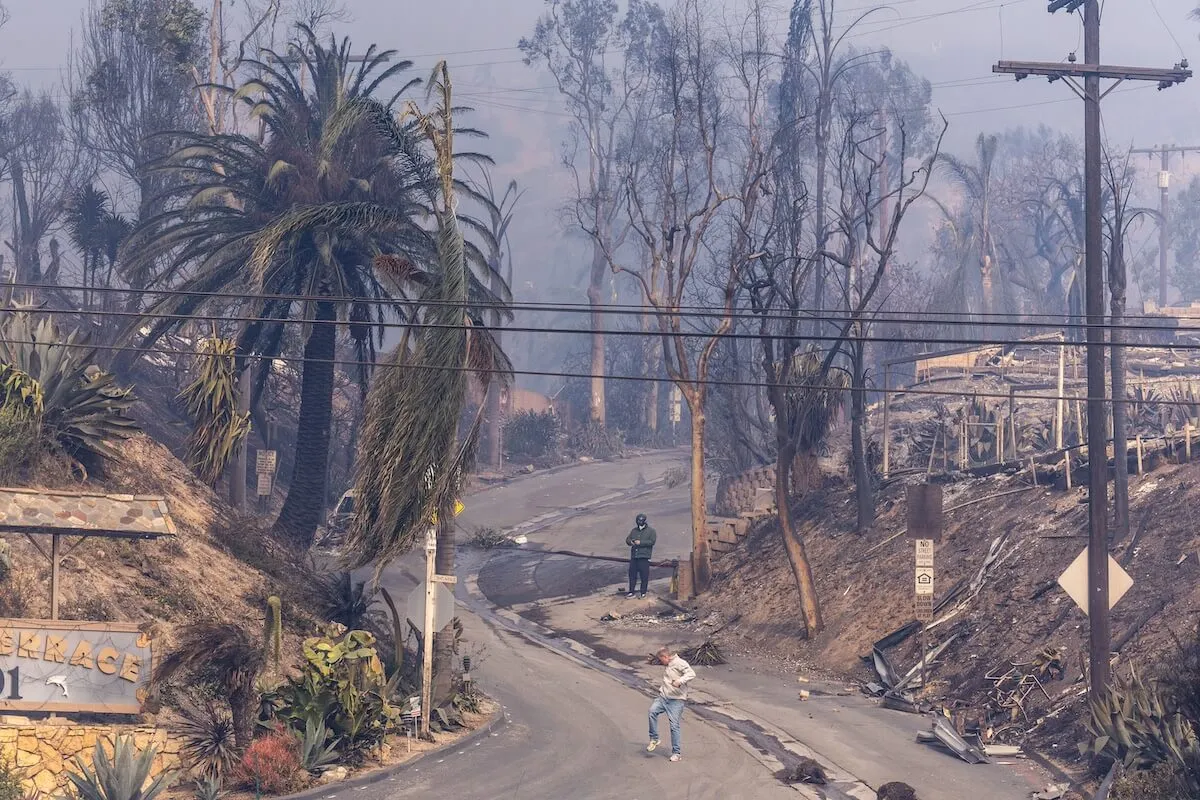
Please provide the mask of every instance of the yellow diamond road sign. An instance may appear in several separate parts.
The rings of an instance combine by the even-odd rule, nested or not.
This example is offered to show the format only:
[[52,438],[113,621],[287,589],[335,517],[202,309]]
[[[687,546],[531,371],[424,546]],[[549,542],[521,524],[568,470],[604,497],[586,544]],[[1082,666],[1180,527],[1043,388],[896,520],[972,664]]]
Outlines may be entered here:
[[[460,515],[465,509],[465,505],[460,500],[456,500],[453,511],[453,516],[456,517]],[[432,524],[437,524],[437,515],[435,511],[431,519]]]
[[[1058,583],[1086,615],[1089,609],[1088,596],[1088,551],[1086,547],[1059,578]],[[1133,580],[1110,555],[1108,559],[1109,607],[1112,608],[1126,594],[1133,584]]]

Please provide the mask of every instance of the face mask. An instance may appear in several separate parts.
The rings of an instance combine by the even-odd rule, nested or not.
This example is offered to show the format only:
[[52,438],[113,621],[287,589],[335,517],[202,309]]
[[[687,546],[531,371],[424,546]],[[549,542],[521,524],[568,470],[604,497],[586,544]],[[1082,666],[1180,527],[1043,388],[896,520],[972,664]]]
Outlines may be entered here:
[[637,527],[640,530],[644,529],[646,527],[645,523],[639,523]]

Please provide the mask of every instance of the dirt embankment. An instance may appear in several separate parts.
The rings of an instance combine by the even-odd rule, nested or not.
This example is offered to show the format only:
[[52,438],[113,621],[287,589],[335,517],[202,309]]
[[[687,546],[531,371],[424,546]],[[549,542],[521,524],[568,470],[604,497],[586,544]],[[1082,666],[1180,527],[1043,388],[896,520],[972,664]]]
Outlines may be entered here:
[[[975,579],[990,551],[997,555],[977,596],[963,610],[930,631],[930,646],[956,636],[930,676],[932,698],[998,716],[992,677],[1033,660],[1045,647],[1059,648],[1066,673],[1025,697],[1006,738],[1019,739],[1031,730],[1044,734],[1062,733],[1062,720],[1078,719],[1081,671],[1086,667],[1087,619],[1055,581],[1086,545],[1086,490],[1066,492],[1031,486],[1028,472],[952,482],[945,486],[946,536],[937,550],[936,593],[939,598],[959,581]],[[860,657],[870,653],[873,643],[913,620],[914,558],[912,542],[901,536],[882,544],[905,527],[904,484],[895,481],[880,492],[878,524],[865,535],[854,532],[853,489],[831,479],[823,491],[808,496],[798,508],[798,525],[808,547],[828,628],[812,640],[806,640],[795,585],[775,524],[761,524],[737,550],[718,560],[716,589],[702,604],[738,620],[723,632],[729,646],[757,650],[815,670],[875,680]],[[1149,667],[1193,633],[1200,600],[1200,534],[1194,525],[1200,496],[1200,465],[1171,465],[1131,481],[1131,534],[1114,544],[1113,555],[1134,579],[1134,586],[1111,613],[1116,669],[1131,663]],[[919,659],[915,635],[887,652],[898,671],[905,672]],[[1066,735],[1057,746],[1073,752],[1076,738]],[[1051,709],[1061,709],[1049,721],[1037,722]]]
[[[252,629],[263,624],[266,597],[278,594],[283,600],[285,629],[295,634],[312,630],[312,583],[304,566],[265,534],[266,519],[240,517],[163,446],[143,434],[119,445],[123,459],[108,466],[105,478],[81,483],[69,479],[37,488],[164,496],[178,529],[178,536],[152,541],[92,537],[76,547],[62,560],[62,618],[151,624],[163,645],[168,645],[174,628],[190,621],[216,619],[243,622]],[[49,617],[49,562],[23,537],[8,535],[14,566],[12,576],[0,586],[0,614],[11,616]]]

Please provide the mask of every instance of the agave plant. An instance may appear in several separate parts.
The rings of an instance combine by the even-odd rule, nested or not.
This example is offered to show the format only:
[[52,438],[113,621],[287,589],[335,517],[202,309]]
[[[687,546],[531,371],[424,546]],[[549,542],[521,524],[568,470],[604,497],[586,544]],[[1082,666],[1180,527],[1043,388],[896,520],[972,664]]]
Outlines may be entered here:
[[6,406],[18,402],[39,421],[42,439],[50,449],[65,455],[83,476],[106,460],[120,457],[111,443],[132,436],[137,430],[136,423],[126,415],[134,400],[130,390],[118,387],[113,376],[93,367],[96,351],[87,346],[86,338],[77,331],[63,334],[49,318],[36,316],[27,310],[5,314],[0,320],[0,363]]
[[93,753],[93,763],[90,768],[77,756],[74,770],[67,773],[78,800],[152,800],[175,782],[177,774],[173,772],[164,772],[150,780],[151,767],[157,751],[152,747],[139,752],[131,735],[117,736],[113,746],[113,754],[111,758],[100,740],[96,743]]
[[193,429],[188,441],[188,463],[199,477],[211,486],[215,486],[229,461],[250,431],[250,413],[238,411],[236,356],[237,344],[234,339],[211,338],[201,342],[197,377],[180,394],[193,421]]
[[352,630],[368,628],[369,624],[381,621],[380,614],[372,608],[376,601],[377,590],[368,589],[364,581],[353,582],[350,572],[340,572],[322,581],[322,603],[324,616],[331,622],[339,623]]
[[196,780],[194,794],[195,800],[220,800],[228,794],[223,788],[223,780],[219,777],[214,776],[204,779]]
[[1153,682],[1146,684],[1133,670],[1127,680],[1114,676],[1113,684],[1102,697],[1090,702],[1090,718],[1085,722],[1094,740],[1080,745],[1081,753],[1105,753],[1129,769],[1145,770],[1165,761],[1184,766],[1195,763],[1200,754],[1200,741],[1192,724],[1170,706],[1164,692]]
[[313,774],[319,773],[336,763],[342,755],[337,748],[338,740],[333,740],[323,720],[308,719],[306,723],[305,731],[300,742],[300,760],[302,768]]

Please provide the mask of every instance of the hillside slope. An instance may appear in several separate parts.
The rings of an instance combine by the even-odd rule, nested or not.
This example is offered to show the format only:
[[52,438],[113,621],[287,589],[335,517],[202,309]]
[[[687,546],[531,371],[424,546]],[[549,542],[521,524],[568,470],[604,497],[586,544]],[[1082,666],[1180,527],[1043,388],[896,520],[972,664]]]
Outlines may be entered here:
[[[62,573],[63,618],[123,621],[155,625],[156,637],[168,644],[174,627],[191,621],[217,619],[244,622],[253,628],[262,624],[266,598],[275,593],[283,598],[285,627],[293,632],[311,630],[312,580],[306,568],[264,534],[268,521],[238,516],[164,446],[143,434],[118,445],[123,459],[108,466],[106,477],[81,483],[67,479],[43,483],[36,488],[164,496],[178,527],[178,536],[155,541],[91,538],[65,556]],[[49,564],[24,537],[9,536],[14,566],[10,579],[0,584],[0,614],[11,616],[49,617]]]
[[[1056,583],[1057,577],[1086,546],[1086,491],[1065,492],[1031,485],[1028,472],[948,483],[944,491],[947,512],[945,537],[937,552],[936,593],[939,600],[954,585],[977,577],[990,551],[995,557],[975,598],[967,590],[941,612],[944,616],[962,602],[963,608],[930,631],[930,646],[955,637],[932,672],[930,696],[992,719],[1009,712],[990,678],[1034,660],[1045,648],[1057,648],[1065,672],[1060,679],[1045,679],[1045,693],[1030,693],[1006,738],[1019,739],[1030,731],[1050,734],[1059,722],[1037,722],[1054,707],[1063,709],[1054,718],[1077,719],[1087,649],[1087,619]],[[879,523],[865,536],[853,532],[853,489],[831,478],[823,491],[808,496],[798,508],[798,523],[808,546],[828,628],[812,641],[805,640],[796,590],[775,524],[761,524],[737,550],[718,560],[716,589],[702,604],[736,621],[724,632],[727,645],[770,654],[811,670],[814,664],[843,676],[877,680],[860,657],[870,654],[874,643],[913,620],[914,559],[911,541],[901,536],[882,544],[905,526],[904,485],[897,481],[881,490]],[[1193,512],[1200,500],[1200,465],[1170,465],[1131,481],[1132,534],[1112,551],[1134,580],[1134,586],[1113,610],[1112,624],[1117,670],[1131,663],[1151,665],[1193,635],[1196,609],[1200,607],[1200,543]],[[899,673],[906,672],[918,659],[916,636],[886,652]]]

